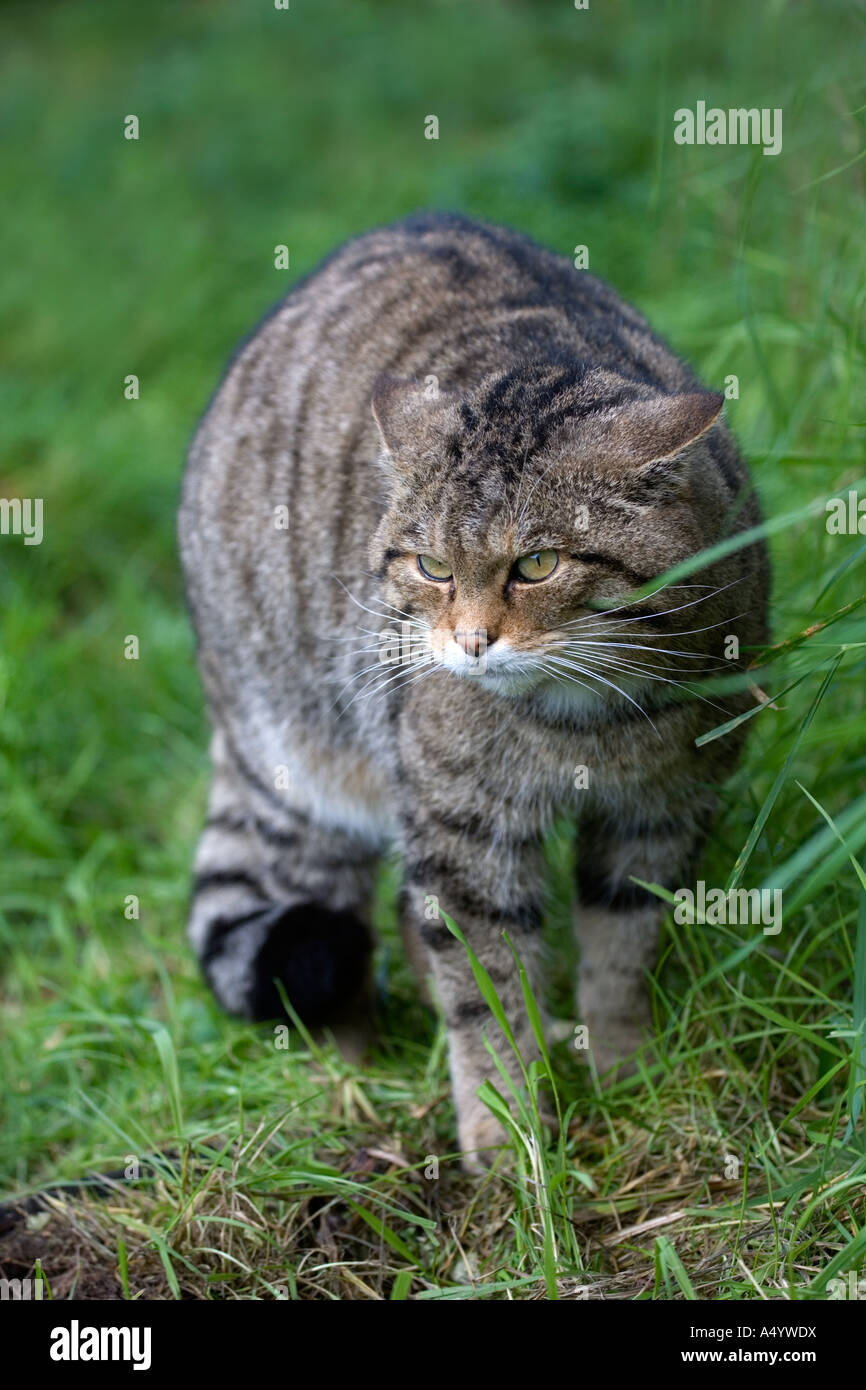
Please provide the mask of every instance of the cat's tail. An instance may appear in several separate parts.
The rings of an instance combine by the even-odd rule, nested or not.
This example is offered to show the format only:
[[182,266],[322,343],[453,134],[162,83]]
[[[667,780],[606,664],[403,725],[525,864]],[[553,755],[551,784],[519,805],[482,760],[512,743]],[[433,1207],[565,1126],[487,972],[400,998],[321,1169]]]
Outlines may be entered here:
[[373,941],[365,920],[376,860],[370,846],[340,830],[316,824],[305,811],[283,803],[228,751],[223,737],[216,735],[212,749],[214,768],[208,818],[196,852],[188,932],[205,976],[220,1004],[232,1014],[255,1020],[285,1018],[284,994],[305,1024],[313,1026],[336,1021],[366,994]]

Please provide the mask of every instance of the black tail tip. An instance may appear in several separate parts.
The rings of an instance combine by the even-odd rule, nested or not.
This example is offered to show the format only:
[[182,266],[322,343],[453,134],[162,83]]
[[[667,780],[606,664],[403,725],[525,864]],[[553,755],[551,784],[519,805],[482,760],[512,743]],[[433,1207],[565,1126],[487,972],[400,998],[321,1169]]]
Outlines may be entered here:
[[275,981],[280,981],[293,1008],[307,1026],[315,1027],[331,1021],[358,997],[366,981],[373,944],[371,933],[365,923],[352,912],[336,911],[315,903],[305,903],[287,909],[275,916],[266,939],[253,962],[254,979],[247,996],[248,1017],[261,1021],[285,1017],[283,1002]]

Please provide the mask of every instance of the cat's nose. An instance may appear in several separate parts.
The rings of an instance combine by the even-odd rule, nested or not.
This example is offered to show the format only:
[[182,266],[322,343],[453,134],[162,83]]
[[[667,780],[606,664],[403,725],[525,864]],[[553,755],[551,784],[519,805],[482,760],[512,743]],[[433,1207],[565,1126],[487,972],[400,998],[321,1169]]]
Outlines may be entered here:
[[467,654],[473,657],[478,657],[490,647],[495,639],[486,629],[474,629],[470,630],[455,630],[454,635],[455,640]]

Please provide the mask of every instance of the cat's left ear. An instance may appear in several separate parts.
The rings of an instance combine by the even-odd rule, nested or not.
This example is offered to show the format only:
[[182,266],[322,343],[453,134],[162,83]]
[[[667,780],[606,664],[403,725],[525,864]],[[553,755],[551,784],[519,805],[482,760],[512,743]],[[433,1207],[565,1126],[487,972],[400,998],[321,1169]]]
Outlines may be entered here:
[[674,394],[658,394],[636,398],[607,415],[603,412],[587,421],[589,429],[581,432],[582,452],[587,451],[606,467],[640,477],[647,482],[672,480],[686,468],[689,460],[688,450],[706,434],[719,417],[725,398],[720,392],[694,391]]
[[626,411],[620,425],[621,437],[631,467],[638,467],[644,475],[660,474],[689,447],[704,436],[720,415],[725,397],[719,392],[699,391],[668,396],[659,395],[636,403]]
[[372,399],[372,412],[387,452],[395,462],[418,463],[426,457],[439,457],[448,437],[456,434],[460,426],[459,399],[456,393],[440,388],[434,376],[423,381],[405,380],[382,376],[375,383]]
[[659,393],[634,398],[621,405],[580,417],[564,428],[559,440],[566,456],[575,462],[584,463],[599,471],[644,480],[647,484],[673,482],[687,472],[690,446],[698,442],[719,418],[725,398],[721,393],[699,390],[674,394]]

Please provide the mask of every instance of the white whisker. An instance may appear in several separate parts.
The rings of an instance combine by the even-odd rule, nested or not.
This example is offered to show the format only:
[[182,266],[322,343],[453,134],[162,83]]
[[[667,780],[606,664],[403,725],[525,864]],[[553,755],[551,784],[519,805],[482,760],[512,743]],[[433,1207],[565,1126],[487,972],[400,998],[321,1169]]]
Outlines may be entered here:
[[695,659],[709,659],[724,663],[724,658],[714,656],[710,653],[696,652],[690,652],[683,650],[652,647],[637,643],[625,642],[611,642],[603,639],[597,640],[587,640],[581,637],[577,639],[557,639],[553,645],[561,646],[568,649],[575,647],[599,647],[603,648],[614,647],[637,651],[647,651],[652,653],[667,654]]
[[575,656],[586,661],[599,661],[603,664],[626,667],[643,672],[674,672],[689,678],[698,674],[719,674],[718,667],[681,668],[675,664],[667,663],[659,665],[638,659],[631,660],[623,656],[606,656],[602,653],[585,653],[581,650],[570,647],[560,650],[560,659]]
[[371,677],[363,687],[357,691],[345,708],[344,713],[358,700],[384,691],[389,685],[403,677],[414,673],[420,669],[431,664],[431,658],[426,658],[403,664],[400,670],[383,679],[377,676]]
[[[746,575],[741,577],[708,593],[690,601],[667,609],[639,615],[635,617],[621,619],[621,621],[630,623],[645,620],[649,618],[660,618],[696,605],[706,601],[711,598],[742,582]],[[562,625],[564,627],[577,626],[593,620],[603,620],[609,615],[627,610],[631,605],[628,601],[614,608],[599,610],[585,616]],[[666,591],[667,585],[648,596],[651,598]]]
[[[696,690],[693,685],[659,674],[653,674],[640,664],[629,663],[619,658],[608,659],[605,665],[605,669],[612,669],[622,674],[638,679],[660,682],[685,690],[691,698],[698,699],[723,713],[728,713],[725,709]],[[583,673],[595,673],[588,670],[586,666],[576,666]],[[564,665],[570,665],[562,658],[551,658]]]
[[[385,618],[385,614],[369,608],[353,595],[344,583],[336,576],[332,576],[341,587],[352,602],[369,614],[380,619]],[[394,613],[402,616],[412,622],[416,622],[421,626],[430,628],[425,621],[414,616],[387,603],[377,596],[372,596],[372,600],[392,609]]]
[[[642,631],[640,635],[648,640],[657,637],[692,635],[710,631],[723,626],[727,626],[742,617],[746,616],[745,612],[731,615],[715,623],[696,629],[678,629],[671,632],[666,631],[655,633]],[[602,626],[589,632],[588,636],[592,637],[605,635],[608,631],[602,623]],[[610,635],[627,637],[630,633],[611,628]],[[561,625],[560,630],[564,630],[574,627],[576,623],[567,622]],[[624,623],[640,621],[641,618],[619,620]],[[664,615],[647,614],[641,616],[645,618]],[[578,634],[577,640],[582,640],[585,634]]]
[[[596,672],[587,670],[582,667],[575,667],[584,675],[597,680],[617,692],[637,709],[647,720],[655,730],[653,722],[642,706],[617,685]],[[553,657],[548,659],[551,664],[559,666],[559,658]]]

